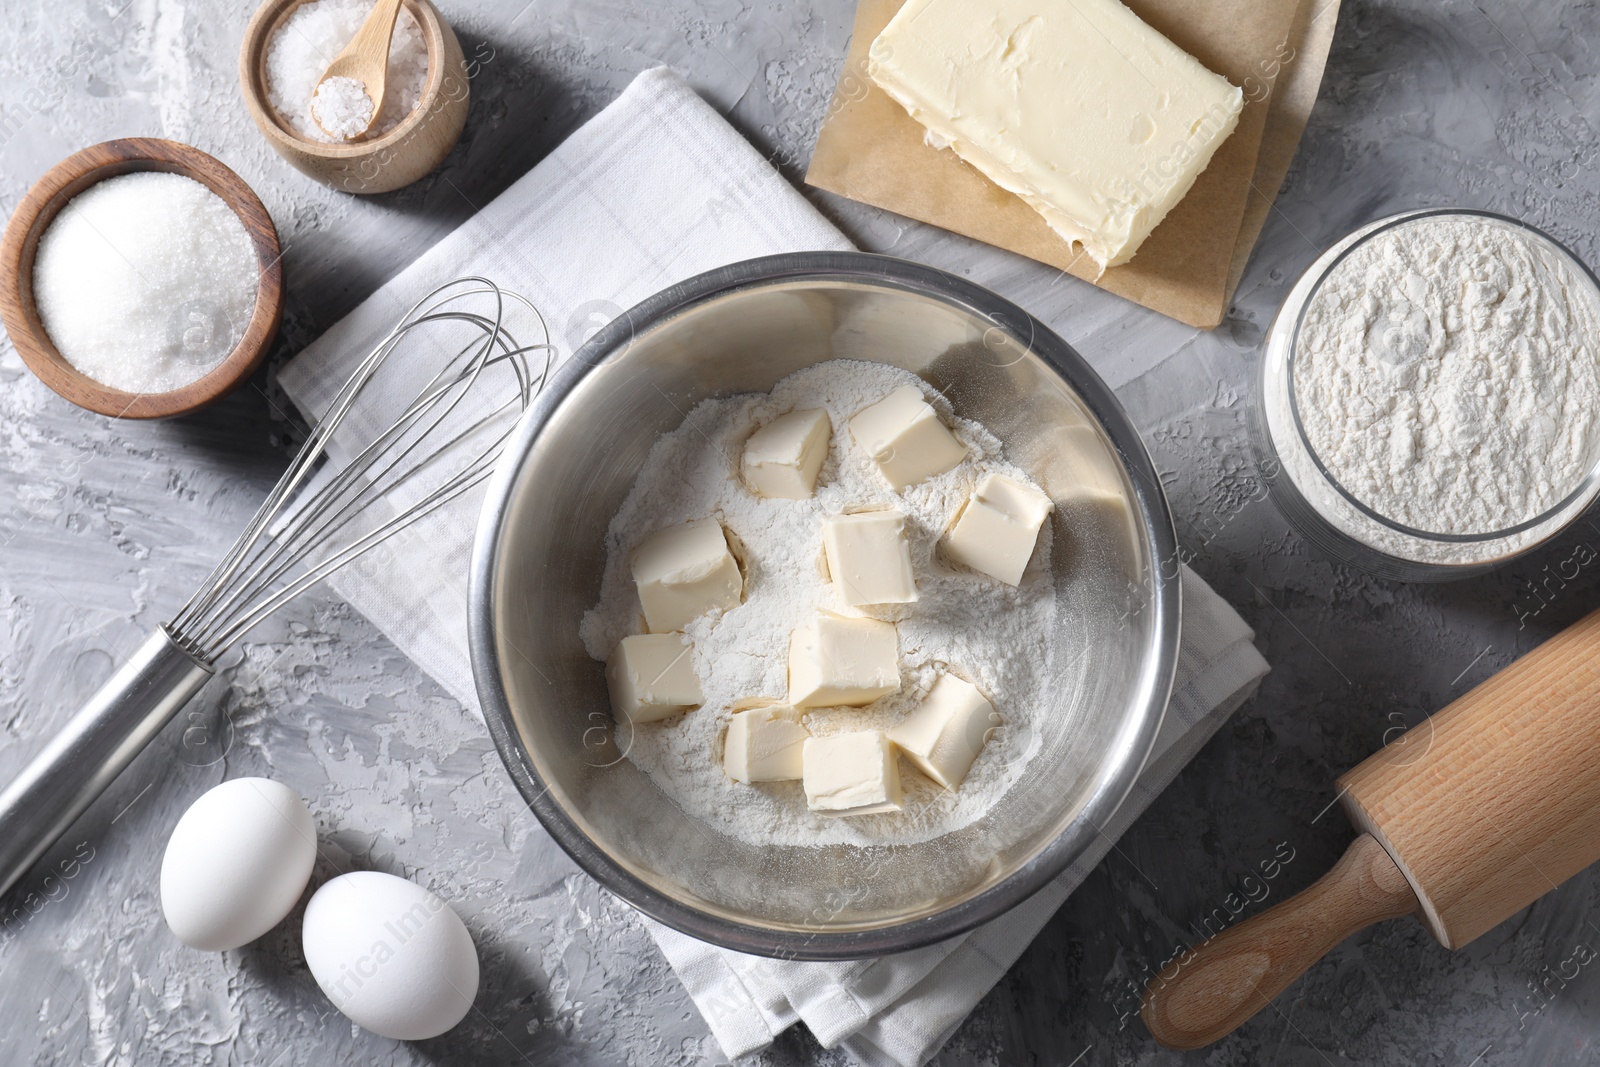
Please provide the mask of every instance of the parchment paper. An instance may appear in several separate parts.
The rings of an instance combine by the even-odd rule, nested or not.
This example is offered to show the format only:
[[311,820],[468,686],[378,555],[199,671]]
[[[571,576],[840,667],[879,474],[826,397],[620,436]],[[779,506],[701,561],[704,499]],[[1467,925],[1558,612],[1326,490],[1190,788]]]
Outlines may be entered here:
[[1319,92],[1342,0],[1303,0],[1289,37],[1291,52],[1273,90],[1249,198],[1222,299],[1218,322],[1231,300],[1289,168]]
[[904,0],[860,0],[850,50],[806,177],[812,185],[1002,247],[1059,268],[1185,323],[1209,329],[1220,322],[1298,144],[1320,84],[1340,0],[1125,0],[1138,15],[1210,68],[1244,89],[1247,103],[1235,133],[1221,146],[1190,192],[1145,241],[1132,261],[1099,275],[1093,259],[1055,234],[1037,213],[949,152],[927,147],[923,128],[866,76],[867,49]]

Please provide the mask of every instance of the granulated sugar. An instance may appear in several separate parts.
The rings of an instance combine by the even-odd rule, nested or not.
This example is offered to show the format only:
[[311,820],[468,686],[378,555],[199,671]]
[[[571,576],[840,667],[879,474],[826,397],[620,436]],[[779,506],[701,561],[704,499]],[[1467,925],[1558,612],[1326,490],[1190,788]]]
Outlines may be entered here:
[[44,328],[60,354],[79,371],[106,385],[136,394],[175,390],[202,377],[226,357],[242,336],[255,304],[258,276],[253,246],[241,220],[221,198],[196,180],[173,173],[139,172],[103,180],[72,199],[54,219],[39,241],[32,277],[35,300]]
[[[590,656],[603,661],[621,638],[644,629],[628,561],[639,542],[661,528],[714,515],[732,535],[746,571],[744,603],[724,613],[702,616],[687,627],[706,702],[684,715],[638,727],[632,736],[619,726],[618,744],[686,814],[754,844],[911,843],[935,838],[978,820],[1020,775],[1039,745],[1035,722],[1054,650],[1049,638],[1057,606],[1049,566],[1051,535],[1048,523],[1020,588],[939,564],[934,546],[980,476],[993,471],[1027,482],[1026,474],[1004,461],[1000,443],[980,425],[953,417],[948,404],[910,373],[878,364],[833,360],[780,381],[771,393],[705,401],[653,448],[610,528],[600,602],[583,618],[582,636]],[[979,685],[1003,718],[958,792],[946,792],[900,761],[907,798],[902,812],[842,818],[810,812],[799,781],[742,785],[728,779],[721,768],[723,734],[734,703],[756,697],[782,698],[786,691],[789,633],[820,608],[849,614],[821,572],[821,518],[847,510],[893,504],[903,509],[920,598],[916,603],[861,611],[897,623],[903,690],[864,709],[816,709],[805,720],[813,735],[891,727],[921,700],[946,665]],[[919,385],[969,451],[969,459],[950,471],[895,494],[848,434],[852,415],[906,383]],[[832,445],[812,500],[759,498],[743,485],[738,473],[743,442],[754,429],[793,409],[825,408],[833,425]]]
[[[266,68],[267,96],[272,106],[297,133],[312,140],[334,143],[340,140],[320,128],[310,112],[314,90],[324,71],[352,39],[374,6],[371,0],[314,0],[297,8],[276,31],[268,44]],[[420,26],[407,10],[402,7],[391,41],[384,99],[368,136],[376,136],[393,129],[415,109],[425,86],[429,68],[427,46]]]

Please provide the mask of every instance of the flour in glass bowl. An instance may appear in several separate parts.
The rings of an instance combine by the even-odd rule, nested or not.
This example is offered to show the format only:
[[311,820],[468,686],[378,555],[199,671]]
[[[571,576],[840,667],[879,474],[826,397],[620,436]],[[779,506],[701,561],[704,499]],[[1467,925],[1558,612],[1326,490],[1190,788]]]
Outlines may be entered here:
[[[894,367],[855,361],[829,361],[790,375],[768,393],[703,401],[653,447],[609,529],[600,600],[582,621],[581,634],[590,656],[604,661],[623,637],[644,631],[629,560],[640,541],[664,527],[714,516],[728,529],[745,570],[745,601],[733,609],[700,617],[687,627],[705,699],[701,707],[662,721],[619,730],[618,745],[685,813],[730,836],[758,845],[890,844],[928,841],[981,819],[1019,776],[1039,746],[1038,717],[1044,714],[1057,600],[1050,571],[1051,531],[1047,522],[1023,582],[1016,588],[939,563],[934,546],[982,474],[997,473],[1028,482],[1026,474],[1004,460],[1000,442],[979,424],[955,417],[948,404],[916,376]],[[814,709],[804,720],[814,736],[891,727],[918,703],[946,667],[973,681],[1003,718],[957,792],[945,791],[900,761],[906,801],[900,812],[842,818],[811,812],[799,782],[736,784],[722,770],[722,738],[732,709],[753,698],[786,696],[789,634],[819,608],[849,614],[820,570],[822,517],[885,504],[903,509],[920,598],[913,604],[858,610],[897,624],[902,690],[865,708]],[[849,418],[902,384],[917,384],[970,453],[955,469],[895,494],[848,433]],[[737,469],[744,441],[756,428],[793,409],[825,408],[833,427],[830,450],[811,500],[783,500],[758,497],[743,484]]]
[[[1332,477],[1359,501],[1394,524],[1437,535],[1492,535],[1543,516],[1573,493],[1594,466],[1600,442],[1600,321],[1593,282],[1550,240],[1508,221],[1465,212],[1410,218],[1363,241],[1329,272],[1307,304],[1295,339],[1293,395],[1307,442]],[[1394,555],[1455,564],[1502,554],[1544,535],[1541,531],[1475,541],[1432,541],[1395,533],[1337,500],[1312,500],[1352,535]],[[1288,472],[1305,487],[1321,480],[1301,448],[1280,448]]]

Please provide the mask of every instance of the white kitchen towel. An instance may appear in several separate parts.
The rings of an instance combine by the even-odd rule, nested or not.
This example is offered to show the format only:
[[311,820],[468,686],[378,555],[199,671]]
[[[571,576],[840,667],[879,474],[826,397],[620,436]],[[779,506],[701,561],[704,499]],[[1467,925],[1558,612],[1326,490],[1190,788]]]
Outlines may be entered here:
[[[529,297],[547,316],[555,344],[568,354],[599,324],[659,289],[708,269],[760,255],[807,249],[848,249],[850,244],[723,119],[670,70],[643,72],[619,99],[477,214],[403,271],[287,365],[278,377],[290,399],[312,420],[323,412],[358,360],[413,302],[444,281],[471,273]],[[1174,697],[1151,759],[1133,792],[1090,851],[1046,889],[998,921],[941,945],[885,959],[838,964],[780,962],[725,952],[649,922],[651,931],[730,1057],[762,1048],[787,1027],[803,1020],[826,1046],[842,1046],[865,1063],[918,1065],[931,1056],[1117,838],[1253,689],[1267,670],[1243,621],[1200,580],[1184,570],[1184,636]],[[479,708],[468,663],[466,578],[480,494],[461,499],[332,579],[332,586],[469,709]],[[359,418],[350,421],[333,461],[371,431]]]

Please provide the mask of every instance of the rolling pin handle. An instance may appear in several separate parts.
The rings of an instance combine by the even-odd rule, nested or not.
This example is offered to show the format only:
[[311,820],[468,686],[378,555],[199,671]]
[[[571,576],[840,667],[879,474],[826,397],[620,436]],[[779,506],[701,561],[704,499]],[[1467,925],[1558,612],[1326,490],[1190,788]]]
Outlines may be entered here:
[[1364,833],[1356,838],[1336,865],[1318,881],[1294,897],[1211,938],[1164,969],[1147,988],[1140,1015],[1155,1039],[1170,1048],[1188,1050],[1211,1044],[1243,1025],[1343,939],[1374,923],[1415,913],[1420,903],[1401,870],[1374,837]]

